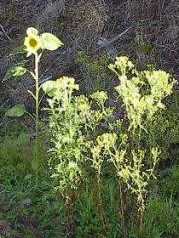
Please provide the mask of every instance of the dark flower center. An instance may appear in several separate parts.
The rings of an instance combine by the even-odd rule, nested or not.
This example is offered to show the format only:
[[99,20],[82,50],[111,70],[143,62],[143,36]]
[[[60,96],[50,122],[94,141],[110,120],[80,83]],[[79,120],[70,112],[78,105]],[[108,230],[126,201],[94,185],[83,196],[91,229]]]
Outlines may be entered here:
[[34,48],[35,47],[37,46],[37,42],[36,39],[30,39],[30,43],[29,41],[30,46]]

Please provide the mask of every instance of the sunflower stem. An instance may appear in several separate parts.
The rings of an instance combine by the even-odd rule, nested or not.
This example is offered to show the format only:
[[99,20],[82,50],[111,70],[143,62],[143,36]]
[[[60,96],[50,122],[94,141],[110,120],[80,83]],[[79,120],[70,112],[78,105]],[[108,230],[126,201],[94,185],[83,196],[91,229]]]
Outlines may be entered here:
[[36,139],[35,152],[35,156],[37,160],[38,158],[38,144],[39,128],[39,90],[40,92],[39,83],[39,68],[40,54],[39,56],[37,52],[35,55],[35,71],[34,75],[35,83],[35,131]]
[[35,93],[36,113],[36,138],[38,137],[39,127],[39,59],[38,54],[35,54],[35,91],[36,89]]

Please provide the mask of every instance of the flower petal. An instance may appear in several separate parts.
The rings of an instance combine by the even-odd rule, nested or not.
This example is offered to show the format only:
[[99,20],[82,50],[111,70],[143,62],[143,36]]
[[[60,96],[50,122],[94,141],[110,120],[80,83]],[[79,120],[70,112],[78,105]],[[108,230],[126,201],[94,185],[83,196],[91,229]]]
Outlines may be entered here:
[[32,27],[29,27],[26,32],[28,36],[29,35],[38,35],[38,30]]

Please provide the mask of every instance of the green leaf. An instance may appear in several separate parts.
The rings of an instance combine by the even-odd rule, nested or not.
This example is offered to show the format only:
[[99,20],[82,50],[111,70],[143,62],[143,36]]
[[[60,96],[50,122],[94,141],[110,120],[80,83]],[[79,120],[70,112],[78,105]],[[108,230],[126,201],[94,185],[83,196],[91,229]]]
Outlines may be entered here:
[[21,77],[27,72],[27,69],[22,66],[16,66],[11,68],[7,71],[7,72],[3,80],[3,81],[8,80],[14,79],[18,80],[22,78]]
[[7,111],[5,114],[7,117],[20,117],[24,115],[26,111],[25,106],[22,104],[18,104],[9,109]]
[[42,46],[43,48],[51,51],[56,50],[60,47],[64,45],[63,44],[57,37],[50,33],[43,33],[41,36]]
[[53,97],[55,94],[57,89],[56,84],[56,83],[57,82],[53,81],[50,80],[42,84],[42,88],[45,93],[46,94],[50,97]]
[[24,75],[27,71],[27,69],[21,66],[17,66],[13,68],[12,68],[10,72],[11,73],[13,77],[20,77]]

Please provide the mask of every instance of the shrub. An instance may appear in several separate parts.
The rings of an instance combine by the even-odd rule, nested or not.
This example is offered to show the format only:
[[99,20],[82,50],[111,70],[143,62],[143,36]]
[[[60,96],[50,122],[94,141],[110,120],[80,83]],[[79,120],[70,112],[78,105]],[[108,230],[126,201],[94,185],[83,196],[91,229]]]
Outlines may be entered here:
[[[127,224],[130,220],[127,214],[129,208],[123,205],[127,200],[136,198],[136,204],[139,214],[139,225],[142,232],[144,209],[145,211],[145,199],[151,178],[155,178],[155,170],[159,160],[161,151],[160,146],[156,142],[153,132],[152,124],[157,123],[158,116],[165,108],[164,101],[166,97],[172,94],[172,89],[175,81],[165,71],[138,71],[130,60],[126,57],[118,57],[114,65],[110,65],[110,69],[116,73],[120,81],[120,85],[115,88],[119,95],[119,100],[123,103],[126,114],[125,118],[119,121],[114,119],[113,115],[113,109],[105,107],[105,103],[108,98],[105,92],[96,92],[88,98],[84,96],[74,96],[74,91],[79,89],[73,78],[63,77],[55,81],[46,82],[43,86],[44,91],[50,98],[48,99],[49,109],[49,125],[51,134],[50,165],[51,171],[57,182],[56,188],[60,191],[67,200],[71,195],[70,202],[73,203],[72,198],[76,198],[73,193],[78,194],[79,187],[85,178],[86,171],[92,169],[96,170],[98,191],[99,209],[100,216],[105,228],[105,215],[102,205],[101,188],[100,186],[103,175],[103,164],[109,167],[113,164],[119,183],[120,198],[119,196],[123,231],[123,236],[127,236]],[[105,124],[105,131],[101,129],[103,124]]]

